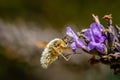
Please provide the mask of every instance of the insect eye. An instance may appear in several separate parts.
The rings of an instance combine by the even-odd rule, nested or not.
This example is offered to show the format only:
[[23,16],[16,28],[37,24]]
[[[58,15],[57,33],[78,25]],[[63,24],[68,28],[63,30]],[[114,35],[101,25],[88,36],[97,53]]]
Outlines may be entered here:
[[66,41],[65,44],[68,44]]
[[57,46],[60,46],[60,44],[57,44]]

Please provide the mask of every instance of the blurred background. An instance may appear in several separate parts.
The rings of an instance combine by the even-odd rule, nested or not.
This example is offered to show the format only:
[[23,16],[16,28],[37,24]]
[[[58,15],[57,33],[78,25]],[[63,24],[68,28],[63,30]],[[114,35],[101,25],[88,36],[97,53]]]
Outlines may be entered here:
[[106,25],[105,21],[101,18],[106,14],[110,14],[110,12],[113,16],[113,24],[116,25],[120,25],[120,10],[119,12],[120,5],[120,1],[118,0],[86,0],[0,0],[0,80],[54,80],[106,80],[118,80],[120,79],[120,75],[114,75],[112,70],[106,65],[102,64],[90,65],[88,62],[88,60],[91,56],[87,54],[86,55],[83,51],[79,52],[83,54],[80,54],[74,55],[71,60],[67,62],[62,58],[61,58],[49,66],[46,70],[41,67],[39,60],[42,52],[44,48],[38,48],[36,45],[39,41],[48,42],[53,39],[57,37],[62,38],[65,34],[65,27],[70,25],[74,31],[78,31],[84,28],[90,27],[89,26],[92,21],[93,23],[93,19],[91,15],[93,13],[98,15],[100,19],[102,24]]

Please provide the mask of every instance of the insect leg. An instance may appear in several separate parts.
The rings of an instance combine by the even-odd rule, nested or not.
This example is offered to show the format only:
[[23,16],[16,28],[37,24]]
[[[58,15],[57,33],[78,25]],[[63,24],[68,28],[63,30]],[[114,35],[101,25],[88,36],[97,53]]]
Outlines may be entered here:
[[65,57],[62,53],[60,55],[67,61],[69,61],[71,59],[72,55],[71,53],[68,57],[69,58]]

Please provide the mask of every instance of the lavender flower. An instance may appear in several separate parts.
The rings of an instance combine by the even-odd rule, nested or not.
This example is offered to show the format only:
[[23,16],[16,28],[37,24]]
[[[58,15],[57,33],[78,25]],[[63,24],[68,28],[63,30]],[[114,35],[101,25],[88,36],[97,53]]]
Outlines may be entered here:
[[86,49],[86,47],[78,37],[69,26],[68,28],[67,26],[66,31],[66,35],[67,35],[73,38],[72,42],[70,46],[70,47],[76,54],[76,50],[77,48]]
[[109,29],[107,36],[108,43],[108,47],[112,47],[110,48],[114,47],[116,42],[118,42],[118,40],[114,30],[114,27],[112,25],[112,14],[108,14],[110,15],[106,15],[103,17],[106,21],[107,19],[108,25],[108,31]]
[[89,42],[88,45],[88,50],[90,51],[95,48],[96,50],[100,52],[104,52],[106,47],[105,46],[104,44],[103,44],[106,38],[104,37],[106,36],[102,36],[101,27],[100,25],[94,22],[94,23],[91,24],[90,27],[84,34]]
[[116,35],[115,36],[115,32],[114,29],[112,25],[110,25],[109,28],[110,32],[108,36],[108,39],[109,43],[107,43],[112,45],[110,45],[111,47],[115,46],[115,43],[118,42],[118,39]]
[[117,24],[115,27],[116,28],[118,41],[120,42],[120,28]]
[[[116,27],[117,33],[115,31],[113,26],[112,25],[112,18],[111,14],[109,15],[105,15],[103,18],[107,20],[108,24],[108,27],[106,28],[105,29],[103,25],[102,27],[102,23],[101,25],[98,17],[99,16],[97,16],[93,14],[92,15],[95,21],[96,22],[93,22],[90,26],[90,27],[91,28],[85,29],[81,31],[76,35],[70,27],[67,27],[67,29],[66,34],[71,37],[73,38],[72,41],[71,45],[70,43],[70,47],[75,53],[77,48],[80,48],[86,52],[90,54],[94,52],[97,53],[95,52],[101,53],[99,54],[95,54],[99,56],[99,58],[96,58],[94,53],[91,59],[90,58],[90,63],[96,63],[96,61],[99,62],[103,62],[101,63],[110,65],[110,68],[113,69],[115,74],[120,73],[120,29],[117,25]],[[85,46],[80,39],[80,37],[83,38],[83,39],[85,43]],[[102,56],[101,54],[102,53]]]

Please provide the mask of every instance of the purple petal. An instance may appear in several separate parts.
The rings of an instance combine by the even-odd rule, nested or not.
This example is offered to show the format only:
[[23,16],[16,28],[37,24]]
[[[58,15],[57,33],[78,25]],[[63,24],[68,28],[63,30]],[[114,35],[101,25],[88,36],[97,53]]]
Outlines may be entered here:
[[102,30],[104,27],[103,26],[98,24],[94,22],[94,23],[91,24],[90,27],[84,34],[87,38],[89,41],[88,45],[88,49],[89,51],[95,48],[98,50],[96,51],[102,52],[106,49],[103,48],[105,48],[103,44],[104,40],[105,42],[106,37],[104,36],[102,36]]
[[110,38],[109,36],[110,42],[112,44],[116,41],[118,41],[117,36],[116,37],[114,29],[112,25],[111,26],[110,24],[109,29],[112,33],[110,33]]
[[101,25],[96,24],[98,23],[93,23],[89,26],[92,28],[90,28],[94,37],[95,42],[97,43],[101,43],[105,41],[106,37],[104,36],[102,36],[101,27]]
[[74,41],[70,46],[70,47],[73,51],[74,52],[76,53],[76,48],[77,50],[76,43]]
[[104,45],[100,44],[97,44],[96,47],[97,51],[102,52],[104,52],[105,48],[104,50]]
[[99,40],[100,43],[103,43],[106,39],[105,35],[104,37],[103,35]]
[[75,42],[74,45],[77,45],[71,48],[72,50],[74,47],[77,48],[75,47],[80,48],[81,48],[85,49],[86,47],[82,42],[73,31],[70,27],[67,27],[66,34],[69,36],[73,38],[73,42]]
[[95,41],[98,42],[99,42],[99,40],[102,36],[102,31],[101,33],[100,26],[96,23],[92,23],[90,26],[90,28],[94,37]]
[[92,41],[91,35],[92,36],[90,33],[90,29],[89,29],[84,33],[85,37],[86,35],[87,41]]
[[78,39],[77,35],[75,34],[73,30],[69,27],[67,27],[66,30],[66,35],[67,35],[71,37],[75,40]]
[[[94,34],[98,34],[96,35],[101,36],[101,31],[100,26],[96,23],[92,23],[90,26],[90,28]],[[99,33],[100,33],[100,34],[99,35]]]
[[112,25],[111,26],[110,24],[109,29],[112,33],[111,32],[110,37],[110,38],[112,42],[115,37],[115,34],[114,29]]
[[102,37],[102,33],[100,27],[97,23],[93,23],[90,25],[90,29],[87,30],[84,34],[87,38],[88,41],[94,41],[99,42],[101,37]]
[[89,51],[95,48],[96,48],[96,50],[100,52],[104,52],[105,50],[105,46],[104,45],[100,43],[90,42],[88,45],[88,49]]
[[87,47],[79,40],[81,39],[76,39],[76,45],[78,48],[82,48],[85,49]]
[[95,48],[95,43],[94,42],[90,42],[88,45],[88,51],[90,51]]
[[67,27],[66,30],[66,35],[70,36],[71,37],[76,37],[76,35],[70,27]]

